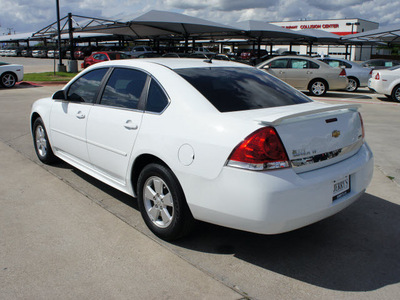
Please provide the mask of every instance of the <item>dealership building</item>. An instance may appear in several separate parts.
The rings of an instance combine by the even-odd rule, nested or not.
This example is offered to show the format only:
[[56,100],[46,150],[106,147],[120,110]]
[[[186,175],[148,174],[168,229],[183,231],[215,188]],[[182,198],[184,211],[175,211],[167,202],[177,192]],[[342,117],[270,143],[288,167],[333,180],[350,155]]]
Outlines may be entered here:
[[[318,30],[322,30],[341,36],[363,32],[379,28],[379,23],[357,18],[352,19],[317,20],[303,20],[295,21],[273,22],[269,22],[271,24],[298,31],[311,29]],[[331,45],[312,45],[311,51],[312,55],[329,55],[331,56],[345,58],[346,54],[346,49],[349,56],[350,60],[357,61],[365,60],[370,58],[371,54],[375,54],[376,48],[375,46],[366,45],[362,46],[358,45],[357,46]],[[309,54],[309,45],[291,45],[291,51],[295,51],[301,54]],[[282,49],[289,50],[288,46],[275,46],[275,50]]]

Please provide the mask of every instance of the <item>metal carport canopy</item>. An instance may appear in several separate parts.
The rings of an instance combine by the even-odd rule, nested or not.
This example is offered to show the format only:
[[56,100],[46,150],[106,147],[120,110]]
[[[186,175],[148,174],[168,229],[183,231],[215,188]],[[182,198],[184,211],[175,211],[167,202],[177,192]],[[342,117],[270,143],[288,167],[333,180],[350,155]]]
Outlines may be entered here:
[[368,41],[377,41],[384,42],[390,44],[400,44],[400,25],[391,25],[393,26],[389,26],[380,28],[373,30],[367,31],[360,33],[349,35],[342,37],[343,40],[352,39]]
[[189,37],[204,37],[225,36],[230,34],[228,33],[236,33],[241,30],[233,27],[186,15],[172,12],[160,11],[156,10],[152,10],[128,22],[124,22],[118,21],[113,24],[109,24],[90,26],[84,26],[80,28],[74,28],[75,32],[79,31],[90,32],[98,32],[131,36],[138,38],[153,37],[174,37],[179,36],[188,38]]
[[295,41],[302,41],[310,39],[310,37],[301,33],[302,32],[295,31],[261,21],[251,20],[233,23],[232,25],[233,27],[241,29],[241,36],[244,36],[257,39],[273,41],[288,41],[286,42]]
[[29,33],[23,33],[11,35],[6,35],[0,36],[0,42],[1,42],[26,41],[30,39],[32,39],[33,32]]

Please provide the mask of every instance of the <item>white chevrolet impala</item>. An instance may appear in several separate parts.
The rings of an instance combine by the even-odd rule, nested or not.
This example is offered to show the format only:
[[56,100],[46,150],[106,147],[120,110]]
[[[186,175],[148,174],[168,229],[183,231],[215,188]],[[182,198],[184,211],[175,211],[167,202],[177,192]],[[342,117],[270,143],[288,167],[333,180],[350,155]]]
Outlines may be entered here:
[[246,65],[222,61],[165,58],[159,59],[112,61],[95,65],[82,72],[51,97],[36,101],[32,107],[31,126],[35,149],[39,159],[46,164],[61,159],[111,186],[137,198],[142,216],[148,227],[158,236],[167,240],[177,239],[188,233],[196,220],[200,220],[242,230],[265,234],[275,234],[297,229],[335,214],[357,200],[363,193],[371,180],[373,169],[373,156],[364,138],[364,131],[361,116],[356,105],[332,105],[315,102],[285,83],[267,73]]

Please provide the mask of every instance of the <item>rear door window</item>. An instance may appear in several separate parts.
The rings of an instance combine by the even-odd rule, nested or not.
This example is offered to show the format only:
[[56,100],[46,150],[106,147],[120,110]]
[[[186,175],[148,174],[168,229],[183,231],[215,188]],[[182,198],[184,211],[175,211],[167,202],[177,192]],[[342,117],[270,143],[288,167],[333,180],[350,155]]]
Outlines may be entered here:
[[141,97],[145,83],[147,78],[147,74],[143,72],[136,70],[130,69],[118,68],[113,71],[105,87],[101,100],[100,104],[105,105],[124,108],[133,109],[137,109],[139,101]]

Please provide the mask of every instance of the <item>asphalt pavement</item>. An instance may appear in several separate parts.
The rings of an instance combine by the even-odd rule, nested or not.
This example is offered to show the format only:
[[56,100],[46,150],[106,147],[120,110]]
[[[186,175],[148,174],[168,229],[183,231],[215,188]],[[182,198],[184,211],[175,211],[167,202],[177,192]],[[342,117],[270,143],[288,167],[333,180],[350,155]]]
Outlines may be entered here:
[[351,102],[360,103],[366,129],[367,140],[375,155],[375,170],[373,180],[365,195],[357,202],[339,214],[310,226],[285,234],[269,236],[246,233],[199,222],[192,236],[174,243],[167,243],[156,238],[145,226],[138,210],[136,200],[109,187],[64,163],[53,166],[43,165],[36,159],[29,130],[29,113],[31,105],[36,99],[50,95],[61,86],[19,86],[10,90],[0,89],[0,247],[0,294],[2,299],[47,299],[56,297],[62,299],[226,299],[379,299],[397,299],[400,292],[400,214],[399,158],[400,139],[396,138],[399,131],[400,105],[364,90],[356,93],[332,92],[319,99],[331,103]]

